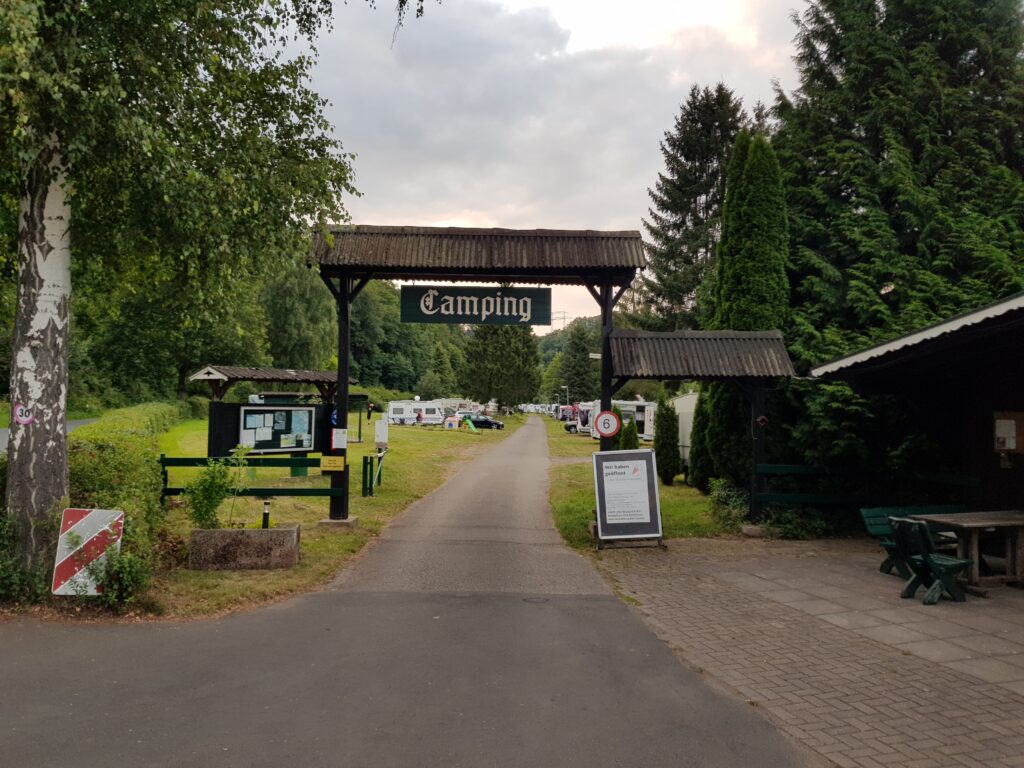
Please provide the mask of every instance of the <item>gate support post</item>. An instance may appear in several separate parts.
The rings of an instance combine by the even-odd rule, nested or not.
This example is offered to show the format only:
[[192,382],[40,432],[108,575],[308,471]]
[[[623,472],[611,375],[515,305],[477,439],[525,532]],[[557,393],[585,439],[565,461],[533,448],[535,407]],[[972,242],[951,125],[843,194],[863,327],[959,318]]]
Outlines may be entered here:
[[[335,294],[338,320],[338,341],[337,350],[338,356],[337,383],[335,395],[335,405],[337,416],[337,429],[348,429],[349,375],[350,371],[349,358],[352,292],[349,275],[341,274]],[[347,459],[347,444],[346,447],[329,451],[330,455],[346,457],[344,471],[331,473],[331,488],[342,488],[342,495],[330,497],[329,520],[347,520],[349,516],[349,476],[350,468]],[[328,441],[329,449],[332,443]]]
[[764,463],[766,458],[766,442],[765,427],[766,423],[764,414],[766,399],[766,391],[764,387],[756,383],[750,383],[745,387],[751,408],[750,421],[751,445],[751,457],[750,498],[748,512],[748,517],[751,522],[756,523],[760,522],[763,512],[761,503],[756,497],[763,490],[764,480],[757,472],[757,466]]

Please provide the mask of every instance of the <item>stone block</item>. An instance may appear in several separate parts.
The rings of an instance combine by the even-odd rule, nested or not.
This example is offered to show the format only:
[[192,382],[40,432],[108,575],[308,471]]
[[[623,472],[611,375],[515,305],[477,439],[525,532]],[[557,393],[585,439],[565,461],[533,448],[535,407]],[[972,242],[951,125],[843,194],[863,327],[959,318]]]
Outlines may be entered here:
[[189,554],[189,568],[196,570],[241,570],[287,568],[299,563],[300,526],[295,524],[266,529],[196,529],[191,532]]

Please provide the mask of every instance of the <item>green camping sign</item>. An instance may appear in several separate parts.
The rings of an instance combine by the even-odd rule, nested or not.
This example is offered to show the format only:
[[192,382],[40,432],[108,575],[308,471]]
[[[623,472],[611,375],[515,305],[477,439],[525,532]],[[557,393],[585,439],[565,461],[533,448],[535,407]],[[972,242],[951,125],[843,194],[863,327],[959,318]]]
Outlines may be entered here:
[[401,318],[403,322],[461,324],[537,325],[551,325],[551,288],[526,288],[405,285],[401,287]]

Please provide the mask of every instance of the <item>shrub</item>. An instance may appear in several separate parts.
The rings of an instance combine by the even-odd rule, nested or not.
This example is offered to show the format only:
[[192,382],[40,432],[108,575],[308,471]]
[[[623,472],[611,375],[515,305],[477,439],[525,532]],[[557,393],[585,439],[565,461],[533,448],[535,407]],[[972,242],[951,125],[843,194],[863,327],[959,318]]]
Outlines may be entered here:
[[15,520],[5,512],[0,512],[0,600],[15,602],[37,602],[48,594],[48,574],[45,566],[29,571],[24,570],[16,553]]
[[210,402],[208,398],[193,395],[187,398],[187,402],[189,409],[189,417],[193,419],[207,419],[209,416],[209,410]]
[[[611,441],[610,450],[620,450],[623,432],[623,428],[622,428],[610,439]],[[624,423],[623,414],[618,406],[613,406],[612,411],[618,418],[621,426]]]
[[820,538],[828,532],[828,525],[816,513],[792,508],[775,508],[770,511],[765,520],[765,525],[770,536],[783,539],[802,540]]
[[745,520],[749,507],[749,493],[747,489],[737,487],[724,478],[712,478],[709,483],[711,502],[710,514],[713,520],[724,530],[734,532],[738,531],[741,525]]
[[629,420],[623,428],[621,434],[620,448],[623,450],[639,449],[639,438],[636,425],[634,420]]
[[655,419],[654,447],[659,478],[663,484],[672,485],[681,468],[679,445],[678,416],[674,408],[669,405],[663,394],[659,396]]
[[245,456],[250,448],[239,446],[228,459],[210,461],[206,466],[201,469],[196,479],[185,487],[185,495],[190,519],[197,528],[211,529],[221,527],[217,513],[220,506],[226,498],[244,489],[243,477],[246,465]]

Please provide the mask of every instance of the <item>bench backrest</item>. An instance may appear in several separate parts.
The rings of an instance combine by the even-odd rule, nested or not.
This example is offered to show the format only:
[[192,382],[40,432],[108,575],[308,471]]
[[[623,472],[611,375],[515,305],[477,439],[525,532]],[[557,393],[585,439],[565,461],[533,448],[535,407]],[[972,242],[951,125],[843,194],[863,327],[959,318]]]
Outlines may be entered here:
[[968,509],[966,505],[951,504],[947,505],[931,505],[864,508],[860,509],[860,513],[865,524],[868,534],[877,538],[890,538],[892,534],[892,528],[889,522],[890,518],[905,518],[911,515],[924,514],[954,514],[966,512]]
[[927,556],[935,553],[935,547],[927,523],[899,517],[891,517],[889,521],[891,528],[893,540],[898,551],[904,560],[909,561],[911,557],[918,555]]

